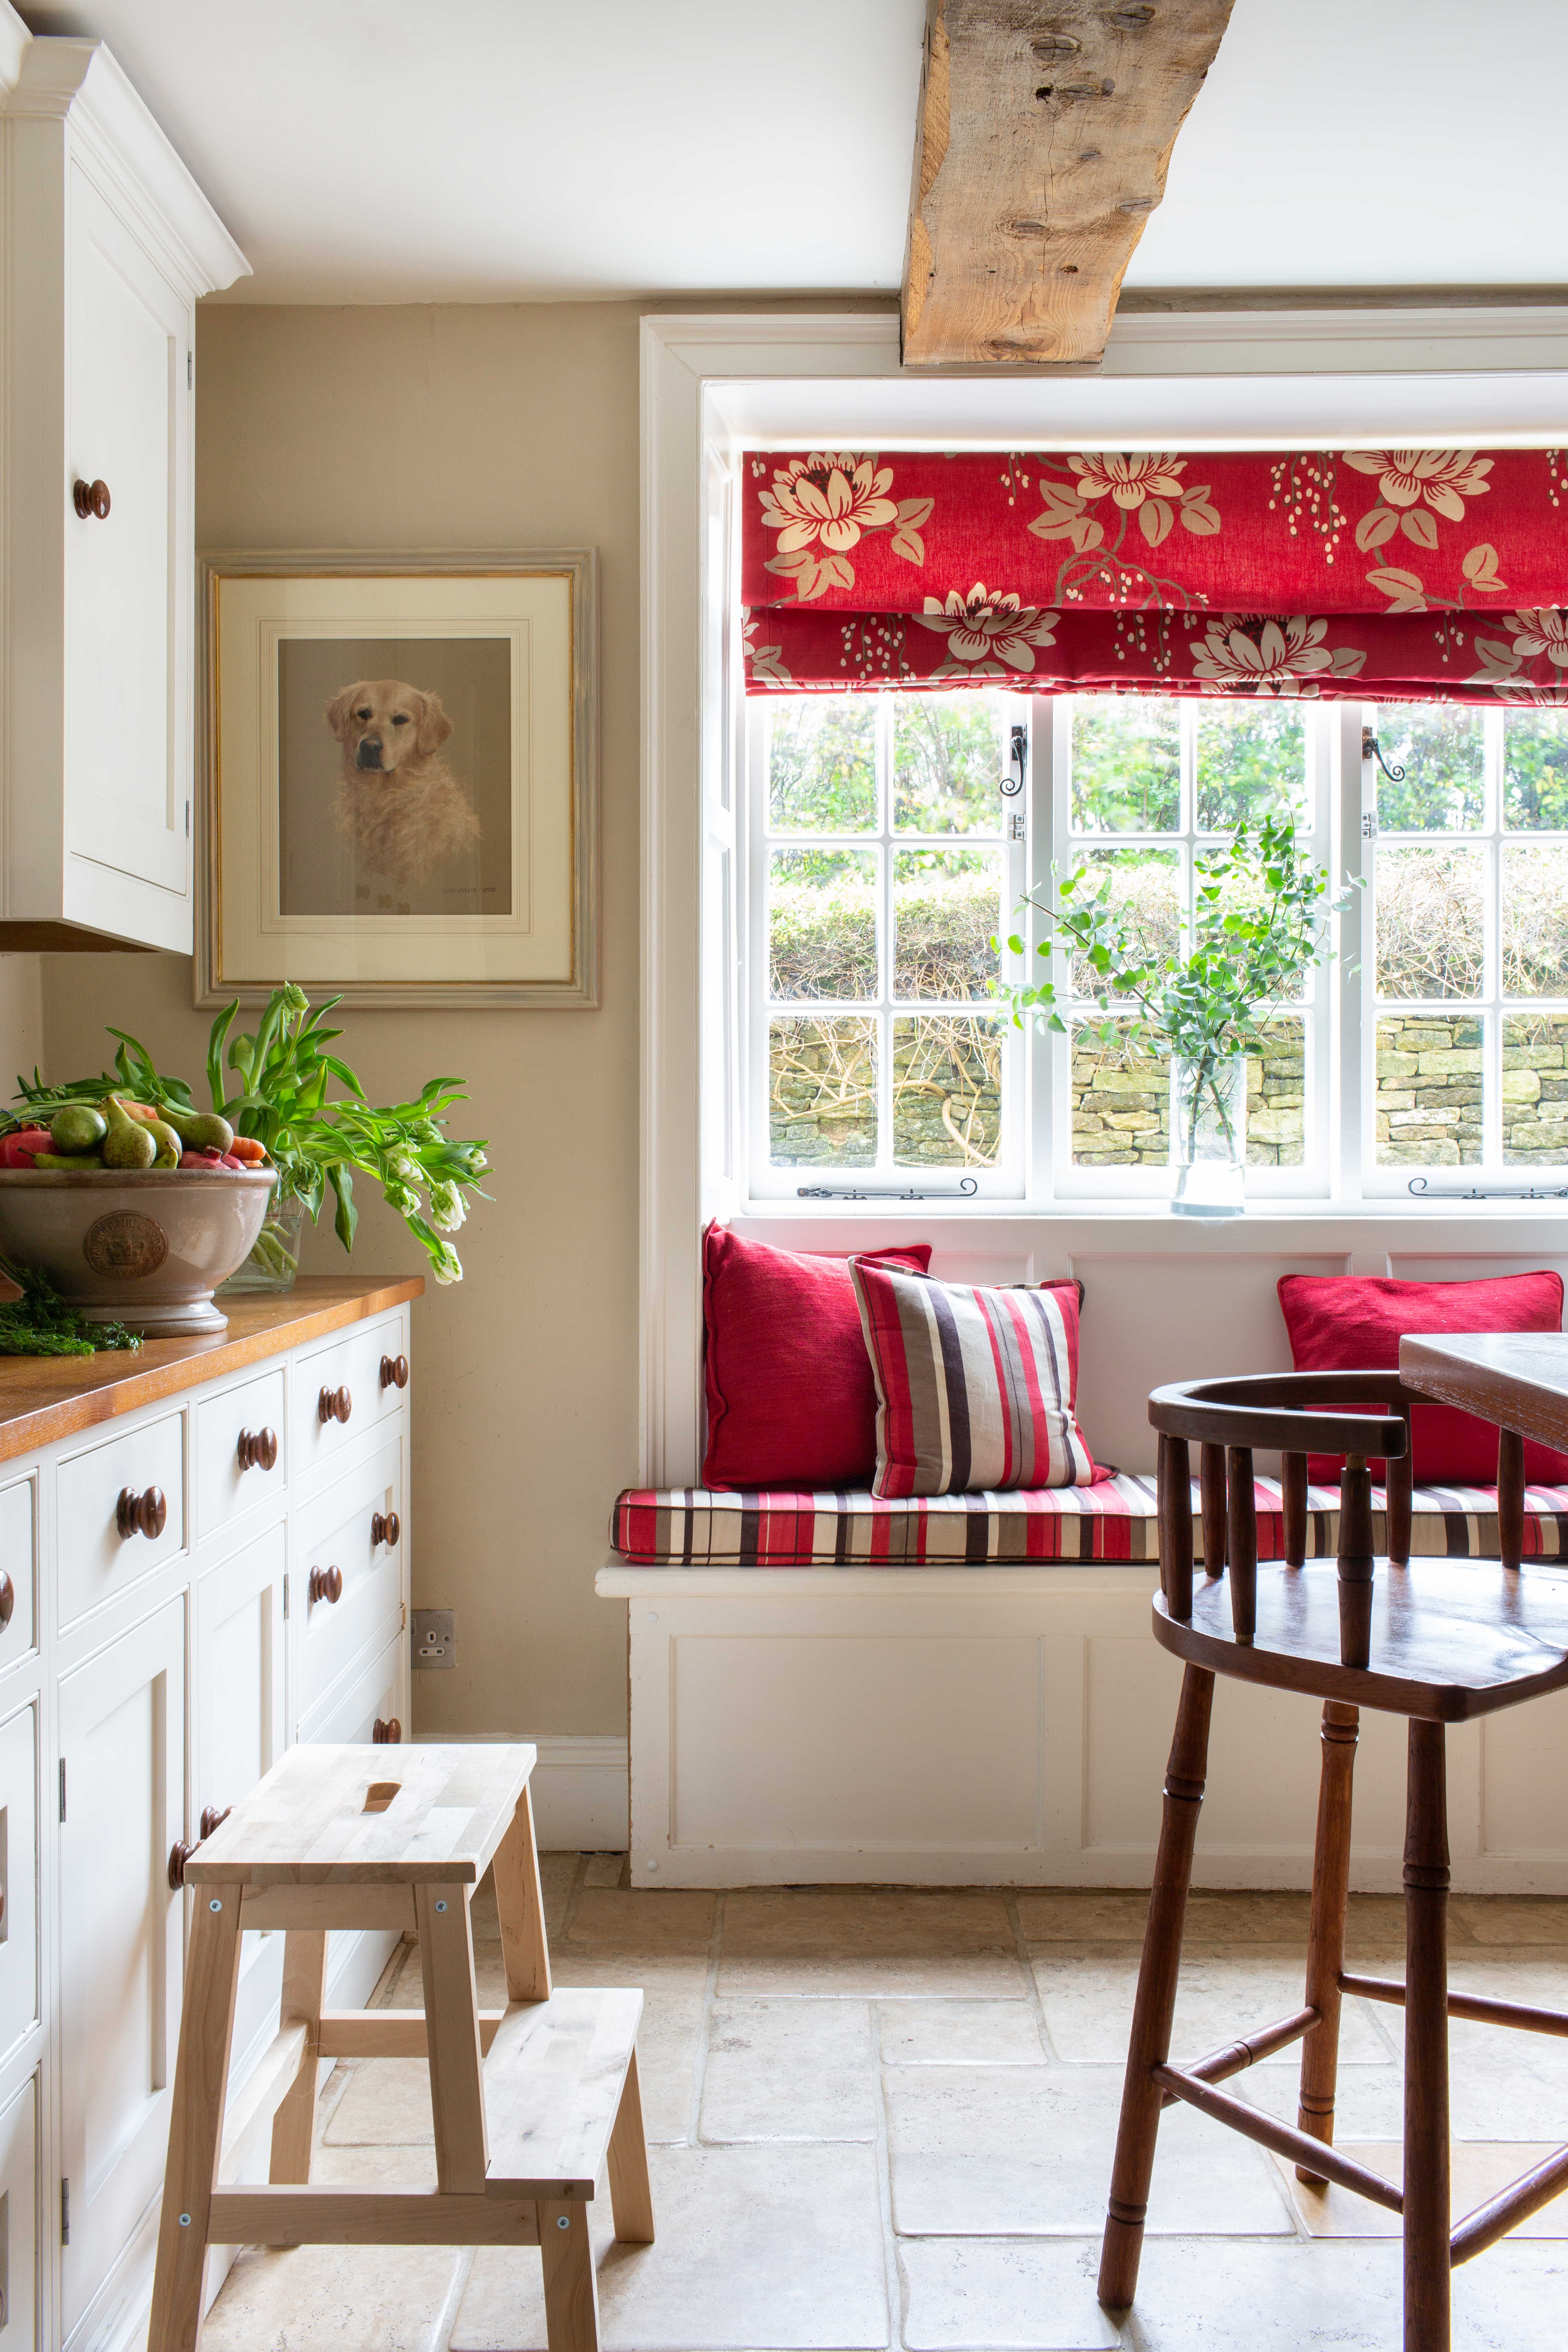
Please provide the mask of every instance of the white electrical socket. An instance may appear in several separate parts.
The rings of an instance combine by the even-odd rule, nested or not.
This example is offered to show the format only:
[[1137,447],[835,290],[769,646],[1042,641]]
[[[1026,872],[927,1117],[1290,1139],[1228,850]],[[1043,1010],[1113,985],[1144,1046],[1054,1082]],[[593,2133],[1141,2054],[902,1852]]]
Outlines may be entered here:
[[451,1610],[432,1609],[413,1611],[413,1664],[416,1668],[441,1670],[454,1668],[456,1661],[455,1612]]

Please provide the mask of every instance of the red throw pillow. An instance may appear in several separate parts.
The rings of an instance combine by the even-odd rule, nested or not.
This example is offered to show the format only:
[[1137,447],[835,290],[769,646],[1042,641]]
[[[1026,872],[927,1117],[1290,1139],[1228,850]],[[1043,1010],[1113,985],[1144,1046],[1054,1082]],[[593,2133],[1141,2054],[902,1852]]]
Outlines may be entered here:
[[1076,1420],[1079,1287],[1075,1280],[1001,1288],[953,1286],[857,1255],[850,1264],[878,1392],[876,1496],[886,1497],[1089,1486],[1110,1474],[1097,1469]]
[[[706,1487],[865,1489],[875,1471],[877,1397],[847,1258],[777,1249],[713,1223],[704,1234],[704,1360],[709,1434],[702,1475]],[[923,1272],[930,1263],[930,1244],[874,1253],[874,1262]]]
[[[1450,1281],[1408,1281],[1374,1277],[1289,1276],[1277,1285],[1296,1370],[1396,1370],[1402,1335],[1560,1331],[1564,1286],[1558,1274],[1545,1270],[1515,1276]],[[1492,1423],[1452,1407],[1419,1404],[1413,1411],[1413,1469],[1416,1485],[1490,1486],[1496,1484],[1498,1433]],[[1568,1484],[1568,1456],[1527,1441],[1523,1454],[1526,1481],[1551,1486]],[[1343,1464],[1340,1457],[1310,1455],[1308,1476],[1316,1483],[1336,1483]],[[1373,1475],[1382,1482],[1383,1465],[1373,1462]]]

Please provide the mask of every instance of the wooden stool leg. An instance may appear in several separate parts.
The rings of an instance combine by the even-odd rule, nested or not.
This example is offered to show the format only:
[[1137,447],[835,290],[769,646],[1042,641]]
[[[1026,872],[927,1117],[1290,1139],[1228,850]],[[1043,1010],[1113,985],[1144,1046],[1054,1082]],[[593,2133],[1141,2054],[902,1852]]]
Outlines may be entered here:
[[305,2022],[307,2040],[298,2075],[274,2114],[268,2177],[272,2184],[309,2183],[316,2115],[321,2012],[324,1995],[328,1939],[327,1931],[292,1929],[286,1931],[280,2023]]
[[1412,1719],[1409,1725],[1407,1811],[1404,1874],[1406,1911],[1406,1952],[1404,2218],[1404,2343],[1406,2352],[1448,2352],[1450,2342],[1450,2221],[1447,1996],[1446,1956],[1446,1914],[1449,1877],[1446,1812],[1445,1729],[1441,1724]]
[[590,2236],[587,2205],[582,2202],[556,2203],[540,2202],[538,2210],[546,2312],[548,2352],[599,2352],[599,2317],[596,2281]]
[[414,1890],[425,1999],[426,2022],[438,2186],[448,2193],[482,2195],[487,2181],[488,2148],[481,2053],[468,1900],[471,1889],[460,1884],[418,1884]]
[[1165,1781],[1162,1828],[1142,1952],[1099,2280],[1099,2300],[1112,2310],[1130,2306],[1135,2292],[1162,2097],[1152,2069],[1167,2062],[1194,1845],[1204,1790],[1214,1675],[1190,1664],[1185,1669]]
[[228,1885],[200,1889],[196,1896],[171,2113],[169,2142],[148,2343],[149,2352],[194,2352],[199,2342],[210,2207],[220,2147],[239,1963],[241,1887]]
[[542,2001],[551,1998],[552,1980],[530,1791],[525,1784],[518,1801],[513,1820],[494,1857],[493,1871],[510,2001]]
[[628,2065],[606,2155],[616,2237],[620,2242],[653,2243],[656,2237],[636,2053],[634,2048]]
[[[1303,2043],[1298,2128],[1327,2143],[1332,2143],[1342,1999],[1339,1979],[1342,1971],[1351,1845],[1352,1777],[1359,1718],[1357,1708],[1331,1700],[1324,1705],[1321,1726],[1321,1767],[1304,2002],[1319,2013],[1320,2022],[1308,2032]],[[1310,2185],[1321,2185],[1321,2177],[1299,2164],[1296,2177]]]

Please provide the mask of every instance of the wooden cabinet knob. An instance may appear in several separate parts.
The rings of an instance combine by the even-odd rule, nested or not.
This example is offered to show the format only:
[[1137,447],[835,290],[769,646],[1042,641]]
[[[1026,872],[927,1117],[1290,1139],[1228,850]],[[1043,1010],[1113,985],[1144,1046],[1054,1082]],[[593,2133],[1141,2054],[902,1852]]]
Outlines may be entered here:
[[221,1810],[209,1806],[204,1809],[200,1818],[200,1838],[203,1843],[212,1836],[216,1831],[229,1816],[233,1807],[226,1807]]
[[334,1604],[341,1599],[343,1587],[342,1572],[338,1567],[332,1566],[324,1570],[311,1569],[308,1591],[312,1603],[321,1601]]
[[106,519],[110,511],[110,495],[107,485],[100,478],[89,483],[79,478],[73,484],[73,502],[77,515],[82,519]]
[[384,1515],[378,1511],[373,1517],[373,1547],[385,1544],[388,1549],[396,1548],[400,1539],[401,1527],[398,1514],[394,1512]]
[[384,1356],[381,1359],[380,1376],[382,1389],[394,1385],[400,1390],[406,1389],[409,1378],[409,1368],[406,1356],[401,1354],[395,1358]]
[[276,1431],[268,1426],[258,1432],[241,1431],[237,1443],[237,1458],[242,1471],[258,1466],[269,1473],[276,1465],[279,1449]]
[[166,1525],[167,1507],[163,1491],[154,1485],[139,1495],[128,1487],[121,1490],[118,1499],[116,1517],[118,1531],[122,1540],[139,1532],[152,1540],[161,1537]]
[[373,1732],[374,1744],[401,1744],[402,1729],[400,1719],[396,1718],[384,1719],[376,1717]]
[[0,1631],[9,1625],[14,1612],[16,1597],[13,1580],[7,1571],[0,1570]]
[[319,1419],[323,1425],[333,1420],[345,1425],[350,1419],[353,1408],[352,1393],[345,1384],[334,1391],[325,1387],[321,1390],[319,1399]]
[[183,1885],[184,1866],[195,1850],[195,1845],[177,1839],[170,1850],[167,1872],[168,1882],[171,1891],[178,1892]]

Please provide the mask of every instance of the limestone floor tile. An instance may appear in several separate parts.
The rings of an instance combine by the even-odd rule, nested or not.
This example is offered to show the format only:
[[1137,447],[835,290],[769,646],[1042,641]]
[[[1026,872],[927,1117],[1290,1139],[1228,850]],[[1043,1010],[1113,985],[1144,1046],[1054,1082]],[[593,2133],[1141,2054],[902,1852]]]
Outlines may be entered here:
[[627,1855],[623,1853],[592,1853],[587,1857],[584,1883],[585,1888],[622,1888],[626,1885]]
[[[204,2352],[444,2352],[446,2328],[463,2257],[455,2248],[309,2246],[291,2249],[246,2249],[239,2254],[208,2315],[203,2336]],[[321,2148],[312,2163],[312,2181],[317,2186],[434,2187],[434,2163],[418,2153]]]
[[715,1895],[701,1891],[629,1889],[585,1886],[579,1895],[566,1933],[552,1944],[552,1962],[564,1981],[570,1981],[569,1957],[576,1951],[631,1953],[679,1953],[707,1956],[711,1937],[716,1906]]
[[[648,2248],[610,2245],[607,2200],[595,2200],[594,2228],[605,2352],[795,2352],[795,2347],[834,2347],[834,2352],[877,2352],[889,2342],[885,2263],[874,2153],[868,2147],[839,2147],[658,2149],[649,2162],[658,2241]],[[451,2352],[544,2352],[545,2336],[540,2260],[534,2250],[486,2250],[477,2255],[451,2336]]]
[[1461,1895],[1451,1898],[1449,1907],[1451,1928],[1460,1923],[1478,1942],[1510,1946],[1548,1944],[1568,1947],[1568,1901],[1555,1898],[1521,1898]]
[[710,2015],[700,2135],[707,2143],[759,2140],[871,2141],[877,2128],[877,2080],[870,2018],[863,2003],[758,2000],[720,2002]]
[[[1373,2241],[1261,2243],[1240,2241],[1184,2242],[1167,2239],[1146,2243],[1135,2305],[1124,2323],[1126,2352],[1400,2352],[1402,2341],[1401,2248]],[[1508,2242],[1454,2273],[1454,2352],[1541,2352],[1560,2336],[1562,2299],[1568,2284],[1568,2249]]]
[[1034,2006],[1029,2002],[937,2000],[889,2002],[875,2009],[880,2059],[884,2065],[969,2064],[1041,2065],[1047,2062]]
[[1141,1945],[1144,1931],[1149,1898],[1147,1891],[1054,1891],[1019,1894],[1016,1907],[1025,1937],[1029,1944],[1066,1941],[1074,1943],[1124,1941]]
[[[1536,2141],[1568,2139],[1568,2042],[1454,2021],[1450,2026],[1450,2126],[1457,2139],[1494,2141],[1502,2131]],[[1337,2088],[1336,2137],[1384,2140],[1398,2138],[1403,2129],[1403,2067],[1398,2054],[1390,2066],[1347,2065],[1341,2068]],[[1266,2111],[1293,2124],[1296,2120],[1297,2071],[1282,2063],[1269,2063],[1233,2079],[1227,2087]],[[1399,2012],[1388,2011],[1395,2028],[1397,2054]]]
[[423,2059],[366,2059],[352,2062],[353,2074],[321,2133],[321,2144],[332,2147],[434,2147],[434,2136],[428,2066]]
[[904,2297],[904,2343],[910,2352],[1097,2352],[1121,2345],[1120,2329],[1095,2300],[1095,2278],[1100,2249],[1098,2241],[1033,2242],[931,2239],[908,2241],[899,2250]]
[[[1450,2211],[1456,2221],[1556,2152],[1560,2143],[1454,2142],[1450,2151]],[[1274,2159],[1303,2229],[1311,2236],[1328,2238],[1398,2237],[1402,2230],[1399,2217],[1331,2183],[1316,2189],[1297,2181],[1293,2167]],[[1346,2156],[1397,2184],[1403,2175],[1403,2152],[1400,2141],[1361,2141],[1341,2135],[1337,2142]],[[1510,2238],[1568,2241],[1568,2189],[1511,2231]]]
[[1027,1991],[1004,1898],[991,1892],[770,1888],[741,1891],[727,1896],[718,1989],[721,1996],[975,1996],[1022,1999]]
[[[884,2077],[895,2230],[903,2235],[935,2236],[1089,2234],[1102,2226],[1121,2091],[1121,2070],[1109,2067],[953,2067],[890,2070]],[[1153,2231],[1279,2232],[1291,2228],[1284,2195],[1264,2151],[1187,2110],[1171,2109],[1161,2128],[1163,2166],[1157,2165],[1148,2222]]]
[[[1301,2009],[1305,1964],[1300,1959],[1238,1945],[1205,1951],[1184,1950],[1172,2042],[1177,2062],[1196,2060],[1209,2051]],[[1140,1957],[1125,1946],[1074,1948],[1058,1945],[1036,1955],[1033,1965],[1051,2044],[1058,2057],[1069,2063],[1109,2063],[1124,2060],[1129,2042]],[[1350,2000],[1343,2004],[1340,2050],[1342,2063],[1388,2063],[1392,2054],[1365,2003]],[[1300,2063],[1288,2050],[1270,2063]]]

